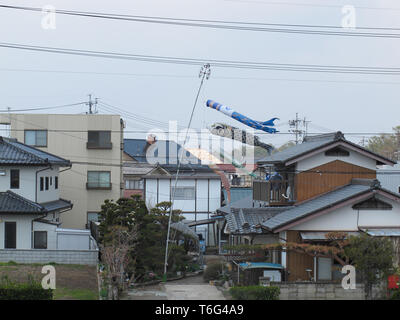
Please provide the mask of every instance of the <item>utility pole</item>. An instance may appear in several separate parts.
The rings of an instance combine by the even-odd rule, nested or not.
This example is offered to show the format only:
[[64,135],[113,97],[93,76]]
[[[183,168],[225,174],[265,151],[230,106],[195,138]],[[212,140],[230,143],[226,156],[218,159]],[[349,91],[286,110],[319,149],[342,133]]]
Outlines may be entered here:
[[[289,120],[289,126],[293,129],[288,130],[294,134],[295,134],[295,140],[296,144],[298,144],[301,136],[306,136],[308,131],[308,123],[312,122],[311,121],[307,121],[305,117],[302,121],[298,116],[298,113],[296,113],[296,119],[294,120]],[[302,127],[302,129],[299,128]]]
[[[172,192],[171,203],[168,225],[167,233],[165,254],[164,267],[164,272],[163,281],[166,282],[167,278],[168,261],[169,249],[169,244],[172,240],[170,238],[170,234],[171,224],[174,206],[175,193],[177,186],[177,184],[179,177],[180,168],[183,157],[184,152],[182,152],[179,160],[176,174],[175,179],[174,188],[170,190],[174,190],[173,194]],[[187,140],[189,131],[197,103],[204,81],[209,79],[211,72],[210,64],[206,63],[201,69],[199,74],[200,84],[196,96],[192,110],[188,126],[186,132],[185,139],[182,146],[182,150],[184,150]]]
[[9,107],[7,107],[9,119],[8,131],[7,134],[10,139],[11,137],[11,108]]
[[[89,114],[97,113],[97,108],[98,98],[95,98],[95,101],[92,101],[92,94],[87,95],[89,96],[89,101],[85,104],[89,106],[89,111],[88,115]],[[93,106],[95,106],[96,107],[94,113],[93,110]]]

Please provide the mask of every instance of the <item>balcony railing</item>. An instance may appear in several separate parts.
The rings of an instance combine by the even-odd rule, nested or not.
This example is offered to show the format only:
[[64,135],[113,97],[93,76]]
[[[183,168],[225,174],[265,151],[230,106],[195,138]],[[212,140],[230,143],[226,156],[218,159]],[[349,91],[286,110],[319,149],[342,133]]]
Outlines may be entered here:
[[270,181],[254,180],[253,183],[253,200],[255,200],[267,202],[271,205],[282,205],[289,204],[294,202],[293,192],[293,188],[287,180],[274,180]]

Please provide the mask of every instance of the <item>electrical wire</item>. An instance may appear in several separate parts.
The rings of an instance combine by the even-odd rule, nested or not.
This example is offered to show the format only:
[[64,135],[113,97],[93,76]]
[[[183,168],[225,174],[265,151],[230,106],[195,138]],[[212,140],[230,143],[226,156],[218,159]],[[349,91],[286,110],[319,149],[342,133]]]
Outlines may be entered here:
[[112,52],[86,50],[28,45],[22,44],[7,43],[1,42],[0,47],[14,49],[62,54],[74,55],[92,57],[105,58],[120,59],[147,62],[186,65],[195,65],[197,66],[204,65],[205,61],[213,67],[259,70],[294,71],[301,72],[315,72],[330,73],[353,74],[396,75],[400,75],[400,68],[396,67],[377,67],[355,66],[325,65],[288,64],[281,63],[259,62],[240,61],[230,60],[203,59],[185,58],[161,56],[142,55]]
[[[318,25],[293,24],[271,23],[249,22],[213,20],[199,19],[190,19],[150,16],[128,15],[104,13],[66,10],[54,10],[54,13],[66,15],[77,16],[91,18],[96,18],[146,23],[195,27],[249,31],[278,32],[282,33],[307,34],[337,36],[388,38],[400,38],[400,34],[388,33],[355,32],[350,30],[342,31],[329,31],[329,29],[340,30],[344,29],[338,26]],[[42,12],[47,12],[42,8],[0,5],[0,8]],[[358,30],[382,30],[399,31],[400,28],[378,27],[357,27]],[[308,28],[320,28],[320,30],[311,30]],[[292,29],[296,27],[304,29]]]
[[69,104],[56,106],[50,107],[35,107],[23,109],[16,109],[9,107],[9,109],[5,110],[0,110],[0,113],[12,113],[17,112],[34,111],[43,110],[58,109],[62,108],[75,106],[82,105],[86,104],[86,102],[78,102],[80,103]]

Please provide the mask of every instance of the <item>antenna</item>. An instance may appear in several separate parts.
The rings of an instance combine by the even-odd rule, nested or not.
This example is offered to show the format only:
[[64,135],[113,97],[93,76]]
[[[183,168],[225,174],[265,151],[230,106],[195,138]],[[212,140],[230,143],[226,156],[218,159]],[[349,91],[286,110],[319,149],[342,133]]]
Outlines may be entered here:
[[[296,136],[295,140],[296,144],[298,144],[301,136],[302,137],[303,137],[307,135],[308,131],[308,124],[312,121],[307,121],[305,117],[304,118],[303,120],[300,119],[298,115],[298,113],[296,113],[296,119],[294,120],[289,120],[289,125],[291,129],[288,131],[291,132]],[[302,129],[300,127],[301,125]]]

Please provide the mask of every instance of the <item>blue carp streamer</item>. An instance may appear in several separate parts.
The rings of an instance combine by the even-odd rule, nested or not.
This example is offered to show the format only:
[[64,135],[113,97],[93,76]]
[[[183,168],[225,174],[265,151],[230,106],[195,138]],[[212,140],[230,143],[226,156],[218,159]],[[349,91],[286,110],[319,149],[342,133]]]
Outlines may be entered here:
[[270,128],[275,126],[274,121],[280,118],[273,118],[264,122],[258,121],[253,120],[235,111],[229,107],[221,104],[217,102],[211,100],[207,100],[207,107],[214,109],[248,126],[257,130],[261,130],[268,133],[272,134],[278,132],[275,128]]

